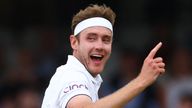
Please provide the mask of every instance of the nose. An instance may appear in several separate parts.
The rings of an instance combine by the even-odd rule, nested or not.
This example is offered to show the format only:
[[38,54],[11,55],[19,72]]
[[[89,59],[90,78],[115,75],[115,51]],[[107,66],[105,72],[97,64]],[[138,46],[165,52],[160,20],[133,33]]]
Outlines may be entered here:
[[103,50],[104,46],[104,44],[102,40],[100,39],[98,39],[97,43],[96,41],[95,49],[100,51]]

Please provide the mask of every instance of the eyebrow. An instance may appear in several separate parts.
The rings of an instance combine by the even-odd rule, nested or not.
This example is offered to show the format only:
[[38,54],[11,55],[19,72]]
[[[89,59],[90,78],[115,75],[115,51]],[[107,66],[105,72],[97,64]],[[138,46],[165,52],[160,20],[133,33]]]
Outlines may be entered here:
[[[99,35],[97,33],[91,32],[86,35]],[[108,37],[113,37],[110,35],[105,34],[101,36]]]
[[96,33],[91,33],[93,32],[86,34],[88,35],[99,35]]

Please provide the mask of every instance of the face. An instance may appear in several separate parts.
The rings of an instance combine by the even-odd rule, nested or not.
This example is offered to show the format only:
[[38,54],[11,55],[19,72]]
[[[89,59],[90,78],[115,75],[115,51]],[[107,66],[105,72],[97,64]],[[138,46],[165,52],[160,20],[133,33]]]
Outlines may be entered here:
[[79,35],[79,39],[76,39],[78,38],[74,36],[70,36],[71,45],[73,49],[73,54],[86,68],[93,76],[95,76],[103,71],[105,65],[110,56],[111,52],[112,42],[112,32],[108,29],[104,27],[94,26],[96,27],[91,27],[87,28],[80,33]]

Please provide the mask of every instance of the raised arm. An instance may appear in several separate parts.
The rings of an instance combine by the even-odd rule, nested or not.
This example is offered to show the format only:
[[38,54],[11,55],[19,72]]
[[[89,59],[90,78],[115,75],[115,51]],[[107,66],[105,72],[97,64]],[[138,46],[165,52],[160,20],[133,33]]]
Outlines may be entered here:
[[87,96],[83,95],[79,95],[72,98],[69,102],[67,108],[121,108],[136,96],[140,93],[147,87],[153,83],[157,78],[159,75],[165,72],[165,63],[163,63],[163,59],[160,57],[155,58],[155,55],[162,45],[161,41],[160,43],[155,46],[151,51],[144,61],[143,64],[140,74],[133,80],[122,88],[117,91],[116,92],[101,99],[95,102],[96,103],[91,102],[91,99]]

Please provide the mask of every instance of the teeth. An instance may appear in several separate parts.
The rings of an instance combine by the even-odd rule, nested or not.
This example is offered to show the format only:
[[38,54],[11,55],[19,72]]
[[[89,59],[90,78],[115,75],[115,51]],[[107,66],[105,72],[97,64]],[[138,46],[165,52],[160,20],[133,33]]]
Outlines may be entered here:
[[94,55],[92,56],[98,57],[102,57],[102,55]]

